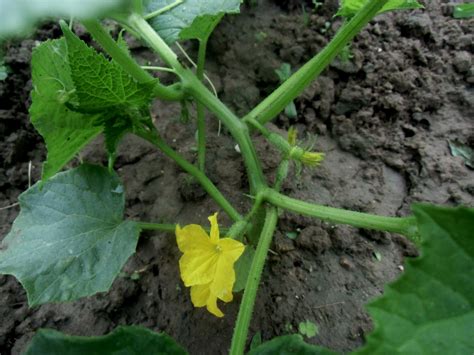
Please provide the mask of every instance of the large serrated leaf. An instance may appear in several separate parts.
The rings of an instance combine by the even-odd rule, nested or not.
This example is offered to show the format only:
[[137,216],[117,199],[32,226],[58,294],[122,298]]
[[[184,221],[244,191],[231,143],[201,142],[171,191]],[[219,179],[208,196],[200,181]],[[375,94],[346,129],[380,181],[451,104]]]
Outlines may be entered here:
[[[337,16],[351,17],[361,10],[363,6],[367,4],[369,0],[342,0],[340,7],[336,15]],[[385,12],[397,10],[416,9],[424,7],[416,0],[389,0],[383,7],[379,12],[379,14]]]
[[107,59],[81,40],[66,26],[61,26],[66,39],[67,45],[67,50],[72,79],[74,84],[75,90],[74,94],[78,101],[74,109],[75,110],[86,113],[106,113],[110,116],[114,115],[119,116],[133,112],[149,105],[152,98],[152,88],[155,83],[152,81],[148,84],[142,84],[137,82],[116,63]]
[[[161,14],[150,21],[153,27],[166,42],[170,44],[180,39],[186,39],[195,38],[202,39],[209,35],[223,14],[230,13],[239,13],[241,0],[186,0],[181,4]],[[175,0],[149,0],[147,6],[147,12],[150,13],[165,7],[175,2]],[[181,37],[182,30],[186,30],[185,31]]]
[[386,288],[383,296],[367,307],[375,322],[375,330],[368,336],[366,346],[356,354],[470,354],[474,347],[474,209],[460,207],[453,209],[424,205],[415,205],[413,210],[417,220],[422,241],[420,257],[407,261],[404,274],[395,282]]
[[43,179],[46,180],[55,174],[77,154],[86,144],[100,133],[102,129],[97,123],[98,115],[86,115],[72,111],[66,107],[66,103],[71,97],[75,90],[69,68],[66,43],[64,38],[43,43],[33,51],[32,60],[32,71],[33,89],[31,94],[32,98],[32,104],[30,108],[31,122],[43,137],[46,143],[48,154],[47,160],[43,167]]
[[75,336],[66,335],[57,331],[46,329],[41,329],[33,338],[25,354],[26,355],[48,354],[49,355],[109,355],[113,354],[134,355],[166,355],[168,354],[185,355],[186,351],[180,346],[170,337],[162,333],[156,333],[143,327],[135,326],[120,326],[110,333],[104,336],[91,337]]
[[266,342],[251,350],[247,355],[271,355],[275,354],[282,355],[333,355],[337,353],[335,353],[327,349],[305,343],[300,335],[287,335],[274,338],[270,341]]
[[100,166],[84,165],[78,168],[59,174],[44,183],[38,183],[22,194],[19,199],[21,208],[20,214],[15,221],[10,232],[4,240],[0,254],[0,273],[13,275],[21,282],[27,292],[29,304],[32,306],[49,302],[69,301],[108,290],[128,258],[135,252],[139,234],[139,228],[136,223],[123,220],[124,202],[123,188],[117,176]]
[[0,38],[3,37],[17,36],[23,34],[30,29],[37,21],[53,17],[61,17],[68,18],[72,17],[79,18],[93,18],[108,13],[111,11],[120,9],[128,2],[125,0],[103,0],[99,1],[95,0],[0,0]]

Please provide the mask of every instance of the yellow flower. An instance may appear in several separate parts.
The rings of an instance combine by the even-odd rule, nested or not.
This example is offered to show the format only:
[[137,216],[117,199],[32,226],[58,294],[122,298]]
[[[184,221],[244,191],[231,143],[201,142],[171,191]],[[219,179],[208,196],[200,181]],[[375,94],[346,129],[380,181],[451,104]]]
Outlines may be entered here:
[[200,225],[190,224],[181,229],[179,225],[176,228],[177,243],[180,250],[184,255],[180,258],[179,262],[181,277],[186,287],[191,287],[191,300],[195,307],[202,307],[206,306],[208,311],[218,317],[223,317],[223,314],[217,306],[217,298],[225,302],[230,302],[233,298],[232,291],[235,280],[234,264],[242,254],[245,248],[243,244],[230,238],[226,238],[220,239],[217,218],[217,212],[208,218],[211,224],[210,237]]

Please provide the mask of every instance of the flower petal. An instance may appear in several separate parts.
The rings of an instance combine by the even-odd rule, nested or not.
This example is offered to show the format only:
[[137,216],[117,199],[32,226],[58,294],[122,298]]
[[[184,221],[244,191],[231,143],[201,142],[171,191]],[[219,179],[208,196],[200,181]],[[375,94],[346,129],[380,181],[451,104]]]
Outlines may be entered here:
[[212,292],[211,292],[208,299],[207,304],[207,310],[215,316],[220,318],[224,316],[224,315],[221,310],[217,307],[217,298],[214,294],[213,296]]
[[237,261],[244,251],[245,249],[245,245],[240,242],[230,238],[224,238],[220,240],[219,241],[218,246],[220,247],[221,251],[221,253],[225,254],[228,259],[233,261],[233,262]]
[[209,284],[204,284],[206,285],[200,285],[192,286],[191,289],[191,299],[194,306],[195,307],[202,307],[206,306],[208,298],[209,298],[210,294]]
[[210,238],[212,243],[217,243],[219,240],[219,229],[217,219],[217,213],[215,213],[215,214],[207,218],[210,222],[211,226],[210,234]]
[[182,280],[187,287],[195,285],[210,283],[215,276],[218,257],[219,254],[215,250],[196,250],[191,252],[187,252],[179,259],[180,272]]
[[212,244],[205,230],[199,225],[192,224],[190,225],[186,225],[183,229],[177,224],[175,235],[176,233],[176,237],[179,250],[184,253],[191,250],[213,248]]
[[233,286],[235,282],[235,272],[233,268],[234,261],[228,258],[222,252],[219,256],[215,273],[214,278],[210,286],[211,293],[215,295],[220,299],[225,300],[229,299],[229,294],[233,294],[232,293]]

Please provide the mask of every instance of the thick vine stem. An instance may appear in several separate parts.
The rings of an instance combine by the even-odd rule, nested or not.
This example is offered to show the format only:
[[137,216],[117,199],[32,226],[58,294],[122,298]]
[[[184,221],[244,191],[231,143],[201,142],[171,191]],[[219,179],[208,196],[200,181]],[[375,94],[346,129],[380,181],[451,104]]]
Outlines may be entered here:
[[324,206],[301,201],[284,195],[272,189],[267,189],[264,194],[264,200],[276,206],[291,211],[318,218],[330,222],[341,224],[347,224],[355,227],[396,233],[404,235],[413,240],[417,241],[418,229],[415,217],[391,217],[381,216]]
[[264,225],[262,230],[257,248],[250,268],[247,280],[234,331],[230,353],[230,355],[242,355],[244,352],[251,318],[253,311],[258,288],[266,258],[276,226],[278,219],[277,209],[273,207],[267,207]]
[[175,70],[177,75],[182,79],[183,87],[187,93],[192,96],[218,117],[229,130],[231,134],[237,142],[240,148],[247,170],[251,192],[255,193],[267,187],[261,166],[254,147],[249,135],[247,125],[242,122],[217,98],[213,95],[201,81],[197,78],[195,74],[181,65],[176,55],[171,49],[156,32],[142,17],[137,14],[131,14],[128,19],[128,26],[132,27],[162,58],[165,62]]
[[378,12],[389,0],[371,0],[348,22],[340,29],[336,35],[323,50],[303,66],[263,101],[244,117],[244,121],[250,118],[255,119],[264,124],[274,118],[312,82],[325,69],[344,47],[347,43],[355,37],[361,30]]

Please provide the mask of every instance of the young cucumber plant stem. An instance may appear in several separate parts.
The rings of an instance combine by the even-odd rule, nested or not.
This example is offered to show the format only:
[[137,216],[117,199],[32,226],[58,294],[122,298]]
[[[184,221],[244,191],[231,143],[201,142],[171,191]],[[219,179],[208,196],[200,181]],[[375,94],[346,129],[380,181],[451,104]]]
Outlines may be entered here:
[[[171,233],[175,233],[177,224],[163,224],[159,223],[141,222],[137,222],[138,226],[141,230],[152,230]],[[228,228],[220,227],[220,231],[224,234],[228,233],[229,229]],[[210,228],[206,227],[202,227],[209,233],[210,233]]]
[[93,37],[110,56],[139,83],[147,83],[155,81],[154,94],[161,99],[177,101],[182,99],[183,94],[181,90],[177,90],[175,86],[167,87],[161,84],[152,76],[142,68],[140,66],[125,50],[118,46],[116,42],[97,20],[84,20],[82,23]]
[[250,118],[255,119],[264,124],[274,118],[312,82],[332,61],[350,40],[352,40],[361,30],[377,13],[389,0],[371,0],[355,16],[340,29],[336,35],[323,50],[303,66],[263,101],[244,117],[244,121]]
[[268,207],[266,211],[265,222],[259,240],[257,247],[249,272],[234,331],[231,346],[230,355],[241,355],[244,353],[248,331],[254,307],[255,300],[258,288],[266,258],[272,239],[273,234],[275,230],[278,218],[277,208],[272,207]]
[[168,65],[172,67],[181,78],[183,82],[183,86],[187,92],[214,114],[223,122],[239,145],[247,170],[251,192],[255,194],[267,186],[255,149],[249,135],[247,125],[239,120],[219,99],[215,97],[199,79],[189,70],[183,67],[178,60],[176,55],[171,49],[147,22],[143,18],[136,14],[132,14],[128,19],[128,25],[134,29],[163,59]]
[[[204,172],[205,170],[206,141],[206,132],[205,111],[205,107],[201,102],[197,102],[197,120],[198,142],[198,165],[200,170]],[[197,70],[196,74],[199,80],[202,82],[204,78],[204,69],[206,57],[206,53],[208,38],[199,41],[199,46],[197,66]]]
[[288,197],[272,189],[268,189],[263,193],[264,200],[283,209],[318,218],[330,222],[341,224],[347,224],[355,227],[396,233],[401,234],[416,240],[417,236],[417,227],[415,217],[401,217],[403,218],[381,216],[329,207],[310,203]]
[[219,205],[229,216],[233,221],[241,221],[243,218],[227,200],[217,188],[209,179],[206,175],[186,160],[178,153],[170,147],[164,142],[156,131],[143,130],[135,132],[137,135],[148,141],[162,151],[166,155],[177,163],[185,171],[196,178],[197,180],[206,191]]

